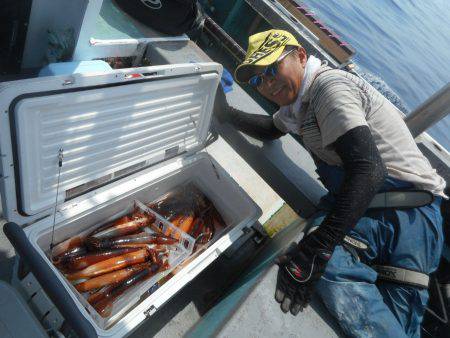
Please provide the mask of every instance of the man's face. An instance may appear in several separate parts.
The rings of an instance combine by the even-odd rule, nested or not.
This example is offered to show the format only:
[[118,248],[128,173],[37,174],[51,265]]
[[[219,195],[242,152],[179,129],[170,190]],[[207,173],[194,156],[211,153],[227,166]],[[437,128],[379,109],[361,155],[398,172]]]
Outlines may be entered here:
[[[292,103],[296,100],[301,87],[303,77],[307,59],[306,51],[301,46],[297,50],[292,52],[279,62],[275,76],[263,76],[263,82],[257,89],[259,93],[269,100],[280,106],[288,105]],[[261,72],[262,71],[257,69],[255,73]]]

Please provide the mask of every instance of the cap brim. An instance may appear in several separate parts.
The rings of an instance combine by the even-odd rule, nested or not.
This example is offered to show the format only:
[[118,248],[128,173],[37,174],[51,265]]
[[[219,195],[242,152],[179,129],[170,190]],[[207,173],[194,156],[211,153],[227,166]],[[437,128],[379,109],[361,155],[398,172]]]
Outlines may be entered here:
[[255,69],[261,67],[265,67],[275,62],[283,52],[284,48],[280,48],[253,63],[243,63],[238,66],[235,71],[235,78],[238,83],[247,83],[251,77],[255,74]]
[[255,74],[255,69],[258,67],[254,65],[245,64],[241,64],[236,68],[235,73],[235,78],[238,83],[247,83],[251,77]]

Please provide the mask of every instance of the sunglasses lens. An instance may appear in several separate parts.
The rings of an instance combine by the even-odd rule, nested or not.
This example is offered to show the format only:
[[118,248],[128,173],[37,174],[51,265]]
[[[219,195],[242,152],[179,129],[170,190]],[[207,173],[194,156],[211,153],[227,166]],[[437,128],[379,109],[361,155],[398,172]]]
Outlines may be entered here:
[[248,82],[251,86],[256,87],[260,86],[262,81],[260,75],[254,75],[254,76],[250,78]]
[[[255,75],[249,79],[248,83],[252,86],[254,87],[258,87],[262,84],[263,78],[264,77],[260,74],[256,75]],[[276,75],[277,73],[277,63],[267,66],[263,73],[265,76],[272,77]]]
[[273,65],[268,66],[265,72],[266,76],[272,76],[272,77],[276,75],[277,73],[277,65],[275,64],[271,64]]

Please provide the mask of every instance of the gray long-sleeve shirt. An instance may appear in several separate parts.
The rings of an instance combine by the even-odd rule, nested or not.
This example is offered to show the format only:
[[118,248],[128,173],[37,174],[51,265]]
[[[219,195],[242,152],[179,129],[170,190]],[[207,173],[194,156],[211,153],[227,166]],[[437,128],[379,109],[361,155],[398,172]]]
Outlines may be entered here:
[[302,103],[299,111],[295,111],[296,104],[282,107],[274,116],[274,125],[282,131],[295,133],[302,137],[305,147],[316,156],[328,164],[342,166],[342,161],[330,145],[349,130],[359,126],[368,126],[390,177],[413,183],[419,189],[427,190],[436,195],[444,196],[445,180],[439,176],[425,157],[418,148],[410,132],[396,108],[377,91],[362,79],[350,73],[323,66],[318,71],[315,78],[300,99]]

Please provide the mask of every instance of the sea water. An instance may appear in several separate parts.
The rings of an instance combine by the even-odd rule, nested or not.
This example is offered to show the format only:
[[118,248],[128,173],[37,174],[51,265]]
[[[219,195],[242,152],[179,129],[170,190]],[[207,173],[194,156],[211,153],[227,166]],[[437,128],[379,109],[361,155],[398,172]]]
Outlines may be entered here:
[[[406,113],[412,111],[434,93],[450,82],[450,0],[435,0],[431,1],[415,0],[309,0],[298,1],[316,16],[323,23],[334,30],[344,41],[349,43],[357,52],[353,59],[364,77]],[[450,152],[450,115],[426,131]]]

